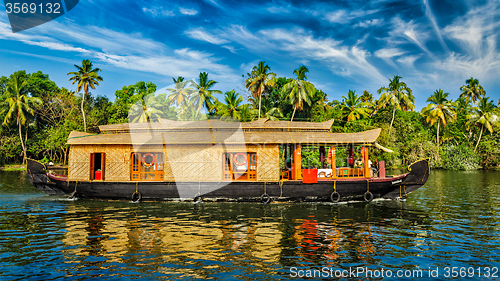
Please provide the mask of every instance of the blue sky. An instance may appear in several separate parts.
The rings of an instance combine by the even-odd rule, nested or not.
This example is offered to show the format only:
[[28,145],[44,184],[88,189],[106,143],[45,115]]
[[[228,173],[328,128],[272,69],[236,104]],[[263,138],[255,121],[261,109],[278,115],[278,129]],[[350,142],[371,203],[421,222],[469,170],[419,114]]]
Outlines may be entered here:
[[397,74],[413,89],[418,110],[425,106],[427,98],[437,89],[443,89],[456,99],[465,80],[471,76],[477,78],[496,103],[500,97],[500,53],[498,49],[500,25],[500,1],[451,1],[447,0],[399,1],[226,1],[218,0],[196,1],[148,1],[82,0],[73,10],[55,20],[19,33],[12,34],[5,9],[0,10],[0,75],[9,75],[18,69],[32,72],[40,70],[48,74],[59,86],[74,89],[66,74],[74,69],[73,64],[81,64],[82,59],[89,58],[101,69],[104,80],[92,94],[106,96],[113,100],[115,90],[142,80],[154,82],[160,88],[172,85],[172,77],[196,78],[201,71],[209,71],[209,78],[219,82],[216,88],[226,92],[234,88],[244,95],[244,75],[263,59],[278,76],[294,77],[293,70],[304,64],[311,70],[307,79],[328,94],[329,100],[340,99],[350,88],[360,94],[366,89],[378,99],[377,89],[388,84],[390,78]]

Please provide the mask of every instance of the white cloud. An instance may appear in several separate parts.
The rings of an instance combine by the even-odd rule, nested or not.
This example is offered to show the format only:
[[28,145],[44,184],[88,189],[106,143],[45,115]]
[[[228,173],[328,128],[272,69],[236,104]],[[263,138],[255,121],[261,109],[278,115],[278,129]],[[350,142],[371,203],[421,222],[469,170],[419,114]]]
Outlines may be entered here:
[[191,15],[195,15],[199,12],[197,10],[193,9],[179,7],[179,10],[181,14],[188,15],[193,16]]
[[276,13],[274,14],[281,13],[290,13],[290,6],[289,4],[286,8],[283,6],[273,6],[266,9],[271,13]]
[[404,65],[409,68],[413,68],[416,60],[422,56],[419,55],[409,55],[396,59],[396,61]]
[[348,18],[348,14],[346,10],[337,10],[337,11],[329,13],[328,12],[325,16],[325,19],[333,23],[347,23],[351,20]]
[[378,50],[374,53],[375,55],[376,56],[383,59],[387,58],[391,58],[395,57],[400,56],[406,53],[407,52],[397,48],[383,48],[385,49],[380,49]]
[[207,32],[204,28],[200,27],[197,28],[191,29],[190,29],[184,32],[186,34],[190,37],[194,39],[208,42],[216,45],[228,43],[228,40],[224,39],[212,34]]
[[403,55],[407,52],[397,48],[384,48],[376,51],[375,51],[374,55],[382,59],[391,66],[396,67],[396,66],[393,60],[394,57],[398,57]]
[[425,11],[427,17],[431,22],[438,37],[440,43],[445,51],[449,51],[449,50],[442,37],[441,31],[439,27],[436,19],[432,11],[428,0],[423,0]]
[[39,46],[42,47],[53,50],[65,51],[69,51],[85,53],[91,53],[90,51],[82,48],[76,47],[66,44],[54,42],[39,42],[27,40],[21,40],[21,42],[31,45]]
[[460,55],[455,53],[451,53],[448,58],[442,61],[438,61],[433,64],[433,66],[439,69],[444,70],[451,74],[461,76],[465,75],[488,81],[498,79],[498,74],[500,71],[500,55],[496,49],[496,35],[491,35],[485,39],[485,49],[482,56],[478,58],[475,58],[468,55]]
[[[90,58],[95,58],[94,62],[112,65],[119,68],[152,73],[173,77],[181,76],[188,77],[196,76],[203,71],[210,71],[212,79],[221,79],[218,81],[236,81],[240,78],[229,66],[219,63],[219,59],[210,54],[186,48],[173,49],[164,44],[145,37],[140,33],[124,33],[94,26],[79,26],[72,24],[65,24],[55,21],[37,27],[36,33],[25,32],[21,33],[0,33],[0,39],[13,40],[40,47],[45,49],[79,53],[83,53]],[[0,30],[7,28],[0,21]]]
[[489,36],[498,34],[500,25],[500,23],[497,19],[500,12],[499,2],[492,2],[488,4],[471,10],[468,13],[461,17],[456,18],[451,24],[444,28],[445,34],[458,43],[471,55],[477,58],[483,57],[488,50],[484,39]]
[[359,23],[354,25],[353,27],[359,27],[366,28],[374,26],[378,26],[382,24],[383,20],[381,19],[370,19],[372,20],[367,20],[360,22]]
[[378,12],[378,10],[358,10],[348,11],[344,9],[340,9],[333,12],[329,12],[325,13],[324,18],[328,21],[332,23],[336,23],[345,24],[351,22],[353,19],[362,17]]
[[174,16],[175,14],[173,11],[169,10],[165,10],[164,8],[160,7],[150,7],[152,8],[143,7],[142,9],[144,13],[150,14],[154,17],[158,17],[162,16],[163,17],[167,17]]
[[342,46],[341,43],[330,38],[314,38],[311,34],[300,28],[291,30],[279,29],[273,29],[263,30],[258,33],[263,35],[280,49],[287,51],[291,56],[296,58],[313,60],[323,62],[336,74],[353,78],[360,75],[373,81],[379,81],[384,78],[376,67],[371,64],[367,59],[371,54],[358,46]]
[[429,37],[428,33],[419,29],[421,28],[416,24],[412,20],[408,22],[403,21],[400,17],[401,16],[397,16],[392,19],[392,25],[395,28],[391,31],[389,33],[392,38],[390,39],[391,41],[395,38],[403,38],[416,45],[432,57],[433,56],[426,46],[426,42]]

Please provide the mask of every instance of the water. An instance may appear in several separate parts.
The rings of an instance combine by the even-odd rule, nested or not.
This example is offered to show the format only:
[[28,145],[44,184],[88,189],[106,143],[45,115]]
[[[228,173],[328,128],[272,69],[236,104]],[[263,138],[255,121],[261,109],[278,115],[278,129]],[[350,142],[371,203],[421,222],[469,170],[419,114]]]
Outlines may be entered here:
[[[71,200],[43,195],[30,185],[24,172],[0,172],[0,280],[150,280],[157,279],[180,280],[208,279],[243,280],[295,279],[303,275],[328,277],[344,275],[344,279],[369,280],[374,279],[399,280],[397,274],[408,276],[407,280],[422,280],[437,275],[435,279],[468,279],[500,279],[500,172],[489,171],[469,172],[432,171],[428,184],[409,196],[407,202],[391,201],[335,205],[331,204],[308,204],[172,203],[138,203],[109,201]],[[387,278],[389,270],[393,278]]]

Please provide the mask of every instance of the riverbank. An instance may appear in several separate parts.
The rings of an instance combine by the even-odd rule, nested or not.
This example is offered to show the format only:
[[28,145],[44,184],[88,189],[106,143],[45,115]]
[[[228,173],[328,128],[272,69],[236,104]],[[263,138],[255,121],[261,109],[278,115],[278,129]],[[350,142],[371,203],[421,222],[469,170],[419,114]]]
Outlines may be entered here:
[[7,166],[0,167],[0,171],[25,171],[26,169],[26,165],[5,165]]

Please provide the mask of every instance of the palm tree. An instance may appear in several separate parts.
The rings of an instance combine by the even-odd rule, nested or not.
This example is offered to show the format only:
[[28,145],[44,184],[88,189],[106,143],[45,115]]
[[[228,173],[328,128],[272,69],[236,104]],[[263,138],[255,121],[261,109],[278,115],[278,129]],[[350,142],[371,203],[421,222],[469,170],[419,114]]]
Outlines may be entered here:
[[457,113],[461,113],[468,114],[472,107],[471,106],[466,100],[464,97],[459,97],[455,102],[455,108]]
[[86,121],[85,116],[84,107],[85,96],[88,95],[89,87],[95,90],[95,85],[99,86],[99,81],[103,81],[103,78],[97,74],[102,69],[96,68],[92,69],[93,63],[88,59],[82,60],[82,66],[74,65],[78,71],[76,72],[70,72],[66,75],[74,75],[68,81],[73,81],[72,85],[73,84],[77,83],[77,90],[79,93],[83,87],[84,91],[82,98],[81,109],[83,118],[84,126],[84,130],[86,133]]
[[466,85],[461,86],[460,89],[462,92],[460,96],[465,98],[468,103],[470,98],[472,103],[476,103],[477,100],[481,98],[481,96],[485,96],[485,92],[484,89],[479,83],[478,79],[472,77],[466,80]]
[[489,97],[485,97],[480,99],[477,107],[472,108],[472,113],[468,117],[469,121],[469,125],[481,125],[481,129],[478,141],[475,147],[475,151],[481,139],[483,131],[485,127],[492,135],[493,131],[493,126],[500,126],[500,121],[498,113],[496,111],[496,107],[493,102],[494,101],[489,101]]
[[208,72],[201,72],[199,75],[199,84],[193,81],[191,82],[194,87],[198,91],[197,94],[194,98],[194,104],[199,111],[204,105],[207,110],[210,114],[214,108],[214,93],[219,94],[223,93],[219,90],[210,90],[217,82],[213,80],[208,80]]
[[306,73],[309,71],[306,66],[301,66],[297,69],[295,69],[293,73],[297,75],[297,78],[286,84],[284,86],[281,92],[290,102],[294,109],[291,119],[292,122],[295,113],[297,109],[302,109],[304,101],[305,102],[310,105],[311,104],[311,100],[316,90],[313,84],[305,80],[307,79]]
[[170,92],[171,93],[168,97],[169,101],[170,101],[170,105],[176,103],[177,106],[181,105],[184,106],[186,102],[186,99],[193,95],[194,89],[193,89],[187,85],[190,83],[192,83],[192,81],[184,81],[184,77],[179,76],[177,80],[173,79],[175,83],[175,88],[167,88]]
[[379,106],[384,108],[388,106],[393,106],[393,112],[390,127],[391,129],[393,124],[395,115],[395,110],[398,109],[407,111],[408,110],[413,110],[414,106],[414,97],[412,94],[412,90],[404,83],[399,80],[403,78],[401,76],[395,75],[393,79],[389,79],[390,81],[388,87],[382,87],[376,91],[380,94],[383,93],[380,98],[378,102]]
[[440,143],[439,140],[439,134],[441,122],[445,126],[450,122],[452,122],[456,119],[457,115],[454,108],[454,104],[446,98],[449,96],[449,93],[443,93],[443,89],[439,89],[434,92],[435,93],[426,100],[430,103],[426,107],[422,109],[422,115],[426,117],[426,122],[431,124],[431,127],[437,120],[437,142],[438,148]]
[[240,106],[239,115],[238,117],[239,121],[244,122],[249,122],[253,120],[255,115],[249,104],[244,104]]
[[22,78],[19,72],[15,72],[6,84],[5,93],[7,97],[5,102],[8,106],[7,112],[3,124],[6,125],[10,123],[15,118],[19,131],[19,135],[23,151],[23,165],[27,157],[26,152],[26,147],[22,137],[21,128],[26,122],[28,114],[33,115],[35,110],[30,106],[37,104],[42,104],[42,99],[35,97],[27,97],[29,84]]
[[273,121],[277,121],[284,117],[280,109],[274,106],[274,103],[269,99],[264,99],[261,109],[261,116],[262,118],[266,118]]
[[363,94],[360,98],[362,102],[371,103],[373,103],[373,95],[371,94],[366,90],[365,91],[364,89]]
[[237,118],[239,114],[239,111],[240,105],[243,101],[243,98],[239,96],[239,94],[235,92],[234,88],[233,90],[229,91],[228,91],[224,94],[224,98],[225,104],[223,103],[219,103],[220,110],[219,110],[218,114],[222,116],[228,116],[233,118]]
[[260,120],[261,114],[261,100],[262,94],[268,95],[269,89],[276,86],[276,77],[275,79],[276,74],[272,72],[268,72],[272,69],[264,62],[266,61],[261,61],[258,65],[253,67],[252,72],[247,76],[249,76],[246,80],[246,86],[250,91],[255,98],[259,97],[259,113],[258,117]]
[[151,94],[144,96],[138,101],[132,105],[129,111],[129,117],[131,122],[135,122],[142,123],[150,122],[154,119],[163,118],[164,115],[161,109],[162,107],[161,102],[158,102],[154,94]]
[[183,82],[185,78],[181,76],[180,77],[179,75],[177,79],[173,78],[172,78],[175,84],[176,83]]
[[355,91],[349,90],[347,97],[342,96],[343,100],[338,106],[342,112],[342,116],[348,120],[346,121],[354,121],[362,118],[363,117],[368,117],[370,114],[371,110],[370,110],[368,102],[363,102],[360,97],[358,97]]

